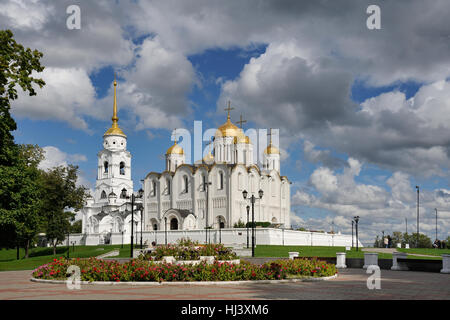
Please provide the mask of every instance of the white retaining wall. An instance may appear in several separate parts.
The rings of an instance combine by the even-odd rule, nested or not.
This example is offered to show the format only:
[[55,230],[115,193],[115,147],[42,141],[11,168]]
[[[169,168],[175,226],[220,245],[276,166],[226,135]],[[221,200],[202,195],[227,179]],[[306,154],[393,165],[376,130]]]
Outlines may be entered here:
[[[256,228],[256,245],[295,245],[318,246],[341,246],[343,247],[352,245],[352,235],[333,234],[303,231],[286,230],[275,228]],[[247,242],[247,237],[246,228],[221,229],[221,243],[228,245],[239,245],[246,246]],[[175,243],[178,239],[187,238],[204,243],[206,239],[205,230],[172,230],[167,232],[167,243]],[[148,245],[156,239],[157,244],[165,244],[165,231],[157,230],[159,231],[144,231],[142,234],[144,244],[147,240]],[[70,235],[70,242],[75,241],[80,241],[75,244],[96,245],[100,243],[101,234],[90,234],[85,236],[85,241],[81,240],[83,235]],[[208,229],[208,237],[211,243],[219,243],[219,229]],[[111,244],[122,244],[122,233],[113,233],[111,236]],[[131,241],[129,234],[123,234],[123,244],[129,244]],[[134,243],[140,244],[140,232],[136,232],[134,238]],[[251,229],[249,229],[249,242],[251,246]],[[364,246],[359,241],[359,248]],[[354,244],[356,247],[356,239],[354,236]],[[67,244],[66,240],[63,244]]]

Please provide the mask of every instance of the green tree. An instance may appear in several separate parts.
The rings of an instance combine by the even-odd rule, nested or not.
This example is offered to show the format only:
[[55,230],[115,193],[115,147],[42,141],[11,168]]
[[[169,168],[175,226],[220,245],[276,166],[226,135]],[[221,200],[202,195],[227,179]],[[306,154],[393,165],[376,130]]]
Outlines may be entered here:
[[398,243],[402,244],[403,240],[403,236],[402,232],[394,231],[391,237],[392,241],[392,248],[398,247],[397,246]]
[[24,150],[15,144],[12,132],[18,127],[12,116],[10,112],[12,101],[18,99],[17,86],[21,87],[24,92],[28,92],[30,96],[36,95],[33,84],[43,87],[45,83],[42,79],[31,77],[32,72],[41,72],[45,69],[40,63],[40,58],[44,55],[36,50],[26,49],[15,41],[11,30],[0,30],[0,247],[10,247],[18,245],[24,239],[23,235],[32,233],[26,225],[30,226],[34,218],[26,216],[34,210],[33,198],[35,194],[35,185],[32,183],[37,174],[34,165],[23,160],[33,158],[23,154]]
[[71,225],[70,229],[70,233],[82,233],[82,220],[78,220],[76,221]]
[[42,209],[45,222],[45,231],[47,238],[53,246],[54,255],[56,252],[56,246],[63,241],[70,230],[70,224],[69,219],[73,218],[74,214],[66,210],[73,208],[75,212],[82,208],[86,195],[86,188],[82,186],[76,186],[78,167],[70,165],[66,167],[62,166],[56,167],[43,173],[43,188],[44,192]]
[[234,225],[234,228],[243,228],[245,227],[245,223],[239,219],[238,222],[237,221]]
[[35,84],[42,88],[46,83],[40,78],[31,77],[32,71],[41,72],[45,69],[39,62],[43,54],[36,50],[33,51],[29,48],[25,49],[22,45],[17,43],[13,37],[13,33],[9,30],[0,30],[0,166],[5,165],[9,166],[14,164],[18,157],[18,151],[13,138],[12,131],[16,130],[17,126],[10,113],[11,101],[17,99],[18,95],[16,85],[19,85],[23,91],[28,92],[30,96],[37,95],[32,85]]

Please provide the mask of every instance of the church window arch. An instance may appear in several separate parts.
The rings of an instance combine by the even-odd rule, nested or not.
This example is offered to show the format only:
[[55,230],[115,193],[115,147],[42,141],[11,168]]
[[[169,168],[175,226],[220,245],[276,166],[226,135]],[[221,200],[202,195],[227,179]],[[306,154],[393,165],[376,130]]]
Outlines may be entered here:
[[202,175],[202,185],[201,189],[202,191],[206,191],[206,186],[207,188],[206,181],[206,176],[204,175]]
[[243,188],[243,176],[241,172],[239,172],[238,175],[238,190],[242,190]]
[[101,197],[99,198],[103,199],[106,199],[107,197],[106,192],[103,190],[101,193]]
[[104,164],[104,173],[108,173],[109,164],[108,161],[104,161],[103,166]]
[[170,221],[170,230],[178,230],[178,222],[177,218],[172,218]]
[[169,178],[166,179],[167,195],[170,195],[171,193],[171,182]]
[[120,175],[125,175],[125,164],[122,160],[122,162],[120,162]]
[[218,178],[219,182],[218,185],[218,189],[221,190],[224,188],[224,176],[222,171],[219,171]]
[[154,180],[152,180],[152,196],[156,196],[156,187],[157,189],[156,185],[156,181]]
[[125,199],[126,198],[126,194],[127,192],[126,188],[124,188],[121,190],[120,197],[120,198]]
[[184,175],[183,178],[184,188],[184,192],[187,193],[189,192],[189,181],[187,175]]

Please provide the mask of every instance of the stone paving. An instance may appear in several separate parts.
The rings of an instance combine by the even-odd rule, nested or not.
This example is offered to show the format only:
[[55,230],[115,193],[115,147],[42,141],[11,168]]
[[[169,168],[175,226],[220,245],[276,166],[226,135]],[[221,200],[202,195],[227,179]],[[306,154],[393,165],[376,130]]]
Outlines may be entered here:
[[209,300],[217,299],[226,300],[278,299],[349,300],[361,300],[382,299],[386,300],[405,299],[441,299],[450,300],[450,274],[419,272],[381,270],[381,290],[369,290],[366,285],[367,279],[370,275],[363,269],[345,269],[340,271],[339,276],[334,280],[314,282],[281,283],[272,285],[252,283],[246,284],[191,286],[187,285],[157,286],[118,286],[96,285],[82,285],[80,290],[70,290],[65,285],[37,283],[29,280],[32,271],[20,271],[0,272],[0,300],[31,299],[50,300],[54,299],[83,300],[152,300],[157,299],[172,300],[176,299]]

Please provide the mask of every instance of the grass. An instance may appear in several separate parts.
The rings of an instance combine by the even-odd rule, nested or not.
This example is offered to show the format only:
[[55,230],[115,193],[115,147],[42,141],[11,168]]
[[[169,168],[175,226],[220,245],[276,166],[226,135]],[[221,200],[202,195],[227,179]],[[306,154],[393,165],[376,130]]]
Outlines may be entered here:
[[[28,259],[24,259],[25,251],[26,250],[20,249],[19,254],[20,260],[16,260],[16,249],[0,249],[0,271],[25,270],[32,270],[39,266],[52,261],[52,259],[67,255],[67,247],[56,247],[56,255],[53,255],[53,248],[44,247],[34,248],[30,250]],[[73,252],[73,247],[70,248],[70,258],[83,258],[94,257],[121,247],[121,245],[101,245],[99,246],[75,246]]]
[[[25,270],[32,270],[39,266],[52,261],[52,259],[67,255],[67,247],[63,246],[56,249],[56,256],[53,255],[53,248],[34,248],[30,250],[28,259],[23,258],[25,253],[24,249],[20,249],[19,254],[20,260],[16,260],[16,249],[0,249],[0,271]],[[255,257],[289,257],[288,252],[299,252],[299,257],[336,257],[336,252],[346,252],[346,258],[364,258],[364,252],[360,249],[356,252],[356,248],[346,251],[345,247],[307,246],[292,246],[270,245],[257,245],[255,249]],[[118,258],[128,258],[130,255],[130,244],[122,246],[118,245],[80,246],[75,246],[74,252],[72,246],[70,249],[70,258],[83,258],[94,257],[119,248],[119,254]],[[433,257],[424,257],[408,255],[409,259],[442,259],[441,254],[450,254],[450,249],[400,249],[399,247],[398,251],[414,254],[412,253],[435,256]],[[378,253],[378,259],[392,259],[392,254]]]
[[397,251],[413,254],[417,254],[430,255],[437,256],[441,257],[442,254],[450,254],[450,249],[444,249],[416,248],[409,249],[401,248],[397,248]]
[[[364,252],[361,251],[361,247],[358,252],[354,247],[350,251],[346,251],[344,247],[313,246],[292,246],[270,245],[257,245],[255,249],[255,257],[287,257],[289,256],[288,252],[299,252],[299,257],[336,257],[336,252],[347,252],[346,258],[364,258]],[[378,258],[381,259],[392,259],[392,254],[379,253]]]

